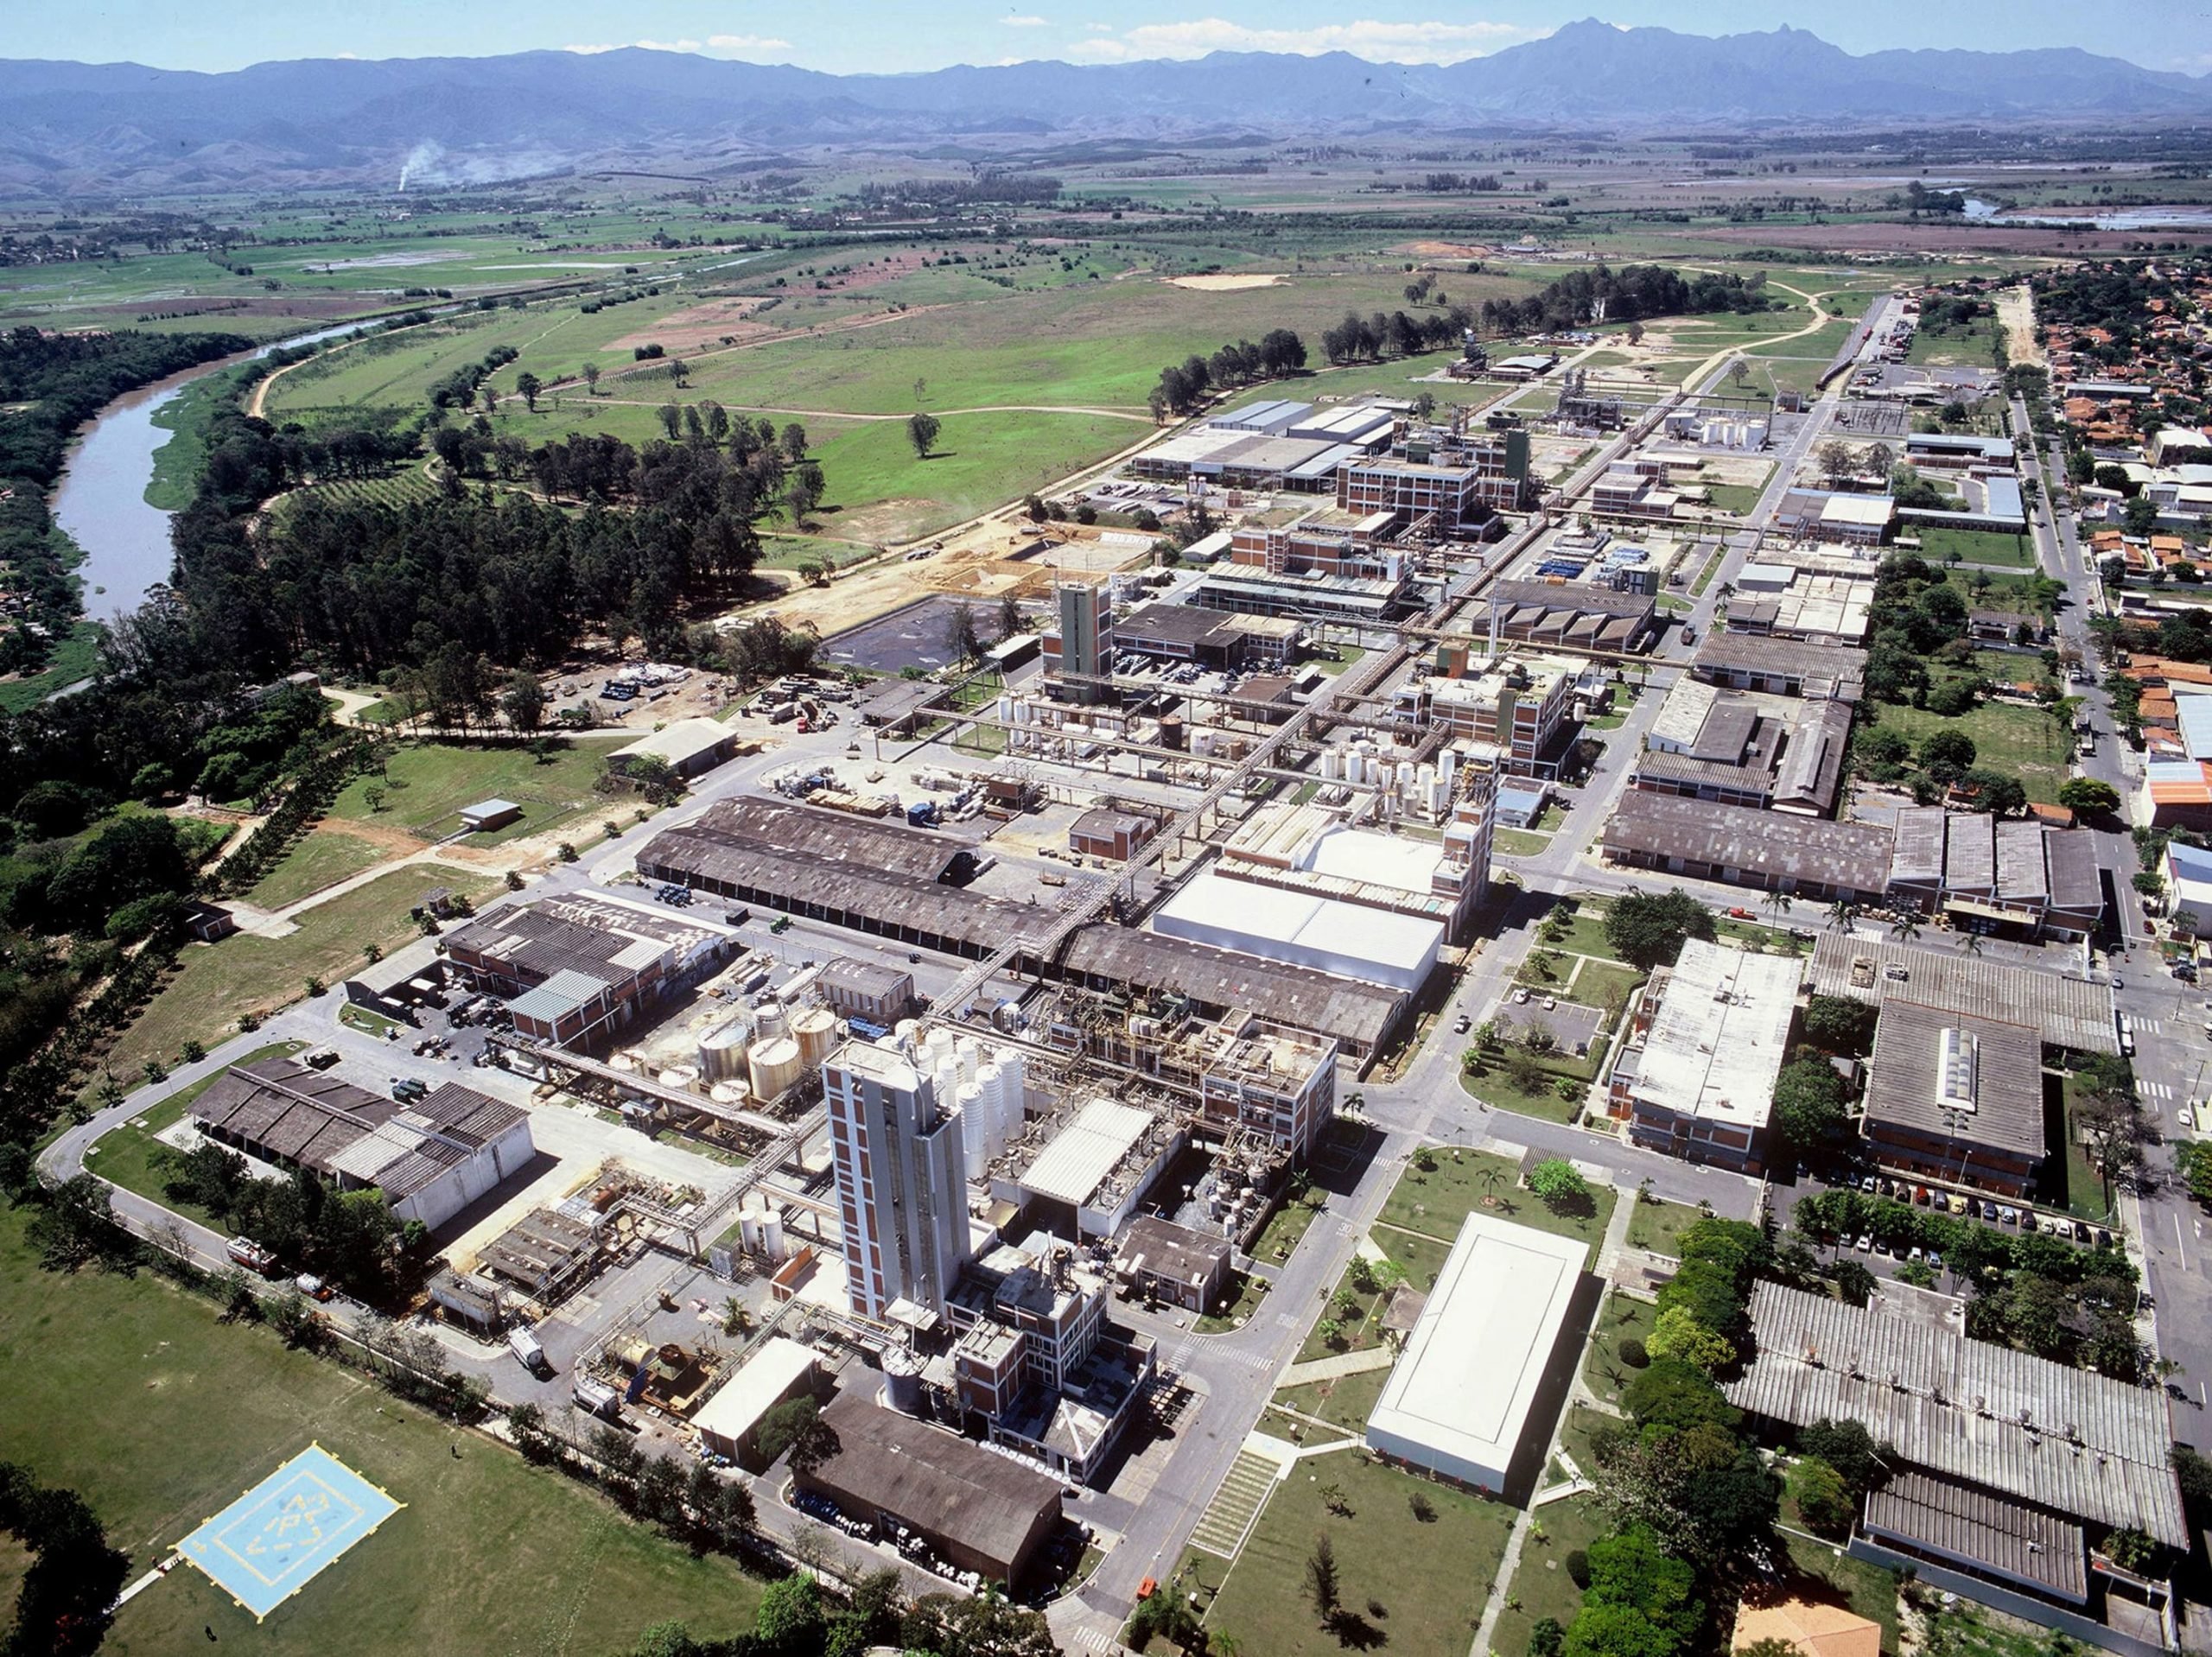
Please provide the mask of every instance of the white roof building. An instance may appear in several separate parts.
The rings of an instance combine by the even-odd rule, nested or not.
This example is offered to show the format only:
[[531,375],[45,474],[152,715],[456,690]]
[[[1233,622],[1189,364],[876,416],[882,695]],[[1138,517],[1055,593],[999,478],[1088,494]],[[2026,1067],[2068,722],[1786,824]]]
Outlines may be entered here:
[[1783,1060],[1803,967],[1796,956],[1760,955],[1693,938],[1686,943],[1660,997],[1640,1051],[1623,1062],[1635,1070],[1628,1086],[1634,1136],[1639,1145],[1742,1167],[1754,1155],[1753,1141],[1770,1117],[1775,1082]]
[[817,1363],[814,1351],[802,1343],[781,1335],[767,1339],[709,1399],[691,1419],[708,1448],[734,1459],[743,1458],[753,1432],[766,1414],[811,1377]]
[[1476,1212],[1469,1214],[1366,1426],[1366,1442],[1376,1450],[1488,1490],[1503,1489],[1586,1260],[1586,1244]]
[[1434,967],[1446,930],[1442,923],[1207,873],[1192,879],[1157,913],[1154,924],[1158,933],[1408,991],[1423,984]]

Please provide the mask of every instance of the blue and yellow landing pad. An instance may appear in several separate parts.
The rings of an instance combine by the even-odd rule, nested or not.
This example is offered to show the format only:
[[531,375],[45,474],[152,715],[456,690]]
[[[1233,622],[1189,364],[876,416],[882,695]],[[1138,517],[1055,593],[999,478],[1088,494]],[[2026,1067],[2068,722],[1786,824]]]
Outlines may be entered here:
[[180,1546],[181,1553],[260,1621],[403,1506],[315,1444],[287,1463],[192,1533]]

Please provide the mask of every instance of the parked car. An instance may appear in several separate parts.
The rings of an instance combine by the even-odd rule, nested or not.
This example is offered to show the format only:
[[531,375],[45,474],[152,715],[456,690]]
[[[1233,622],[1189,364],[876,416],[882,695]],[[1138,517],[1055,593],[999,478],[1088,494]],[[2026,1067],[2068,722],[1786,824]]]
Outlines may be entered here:
[[1453,1030],[1454,1034],[1466,1034],[1471,1031],[1471,1022],[1470,1016],[1463,1013],[1454,1020]]
[[1856,1251],[1864,1254],[1868,1253],[1873,1248],[1873,1240],[1871,1234],[1861,1234],[1855,1246]]

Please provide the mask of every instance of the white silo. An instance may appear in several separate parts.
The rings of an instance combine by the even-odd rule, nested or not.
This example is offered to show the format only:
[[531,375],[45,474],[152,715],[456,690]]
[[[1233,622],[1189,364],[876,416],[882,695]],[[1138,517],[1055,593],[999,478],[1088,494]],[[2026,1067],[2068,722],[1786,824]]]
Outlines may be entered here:
[[833,1013],[823,1007],[813,1007],[802,1012],[793,1021],[793,1035],[798,1043],[803,1063],[810,1069],[821,1067],[836,1046],[837,1039],[836,1019]]
[[981,1044],[975,1037],[968,1036],[958,1038],[956,1051],[960,1070],[962,1082],[966,1084],[975,1082],[981,1057]]
[[770,1000],[759,1010],[756,1019],[755,1041],[788,1037],[790,1033],[788,1013],[779,1001]]
[[755,1044],[748,1054],[749,1079],[752,1093],[765,1103],[779,1097],[798,1081],[804,1069],[798,1043],[783,1037]]
[[994,1152],[1000,1151],[1012,1136],[1007,1133],[1002,1068],[997,1062],[981,1064],[973,1087],[978,1096],[977,1107],[969,1115],[969,1132],[976,1137],[988,1140]]
[[955,1056],[957,1037],[950,1027],[940,1025],[931,1028],[924,1043],[925,1052],[925,1065],[932,1072]]
[[982,1118],[984,1109],[981,1088],[970,1082],[958,1087],[957,1100],[963,1127],[963,1143],[966,1178],[972,1183],[985,1178],[990,1159],[998,1147],[992,1143]]
[[1011,696],[1000,696],[997,704],[997,718],[1001,725],[1012,722],[1014,703]]
[[1004,1095],[1004,1137],[1009,1140],[1021,1133],[1026,1123],[1026,1108],[1025,1057],[1020,1051],[1008,1049],[999,1052],[999,1063]]
[[712,1028],[700,1040],[697,1055],[699,1068],[709,1079],[718,1082],[729,1080],[744,1075],[744,1057],[754,1033],[754,1020],[749,1013],[739,1011]]
[[1342,751],[1331,746],[1323,750],[1320,756],[1320,768],[1323,779],[1328,781],[1341,780],[1344,763]]
[[1414,789],[1416,778],[1416,769],[1412,761],[1399,761],[1395,768],[1395,787],[1397,791],[1403,794],[1410,794]]

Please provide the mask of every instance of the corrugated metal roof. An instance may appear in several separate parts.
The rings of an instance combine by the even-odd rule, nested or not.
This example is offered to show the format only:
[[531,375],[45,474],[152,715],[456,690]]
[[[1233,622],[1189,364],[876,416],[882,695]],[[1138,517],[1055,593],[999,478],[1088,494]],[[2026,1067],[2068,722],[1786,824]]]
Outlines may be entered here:
[[1607,852],[1675,858],[1783,879],[1872,893],[1886,889],[1891,840],[1888,829],[1868,824],[1840,823],[1632,790],[1622,795],[1603,835]]
[[1755,1415],[1802,1427],[1823,1420],[1857,1419],[1908,1464],[1973,1482],[2096,1524],[2134,1527],[2177,1549],[2191,1542],[2170,1459],[2171,1435],[2163,1394],[1980,1341],[1923,1319],[1896,1315],[1879,1295],[1865,1308],[1762,1280],[1754,1286],[1750,1310],[1758,1351],[1741,1376],[1723,1388],[1731,1402]]
[[1892,1539],[1990,1573],[2028,1584],[2078,1603],[2086,1599],[2088,1580],[2082,1527],[2014,1501],[1913,1470],[1898,1474],[1867,1498],[1862,1527],[1877,1539]]
[[[1868,1124],[1897,1123],[1923,1133],[2040,1159],[2049,1151],[2044,1132],[2039,1033],[2033,1026],[1975,1017],[1893,997],[1884,1004],[1877,1027],[1865,1109]],[[1946,1108],[1940,1097],[1942,1044],[1945,1030],[1955,1029],[1973,1039],[1973,1108]]]
[[[1885,940],[1840,936],[1825,931],[1815,942],[1813,960],[1814,992],[1883,1006],[1891,997],[1948,1012],[2035,1026],[2046,1044],[2107,1054],[2118,1051],[2110,987],[2047,970],[2013,966],[1979,957],[1929,950]],[[1900,979],[1887,975],[1891,966],[1904,970]]]

